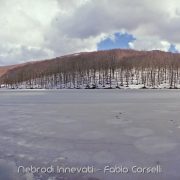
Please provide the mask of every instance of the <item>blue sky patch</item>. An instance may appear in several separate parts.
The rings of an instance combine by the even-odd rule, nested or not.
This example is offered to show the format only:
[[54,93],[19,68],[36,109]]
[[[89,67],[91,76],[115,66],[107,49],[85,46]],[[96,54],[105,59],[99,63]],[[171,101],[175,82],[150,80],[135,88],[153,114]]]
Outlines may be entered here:
[[177,53],[178,53],[178,50],[177,50],[175,45],[173,44],[172,43],[168,51],[170,52]]
[[128,43],[131,42],[132,42],[136,39],[133,36],[133,35],[126,33],[116,33],[112,36],[114,36],[114,39],[113,39],[110,37],[109,37],[105,39],[99,43],[98,42],[97,48],[98,46],[98,50],[104,50],[113,49],[120,48],[125,49],[130,48]]

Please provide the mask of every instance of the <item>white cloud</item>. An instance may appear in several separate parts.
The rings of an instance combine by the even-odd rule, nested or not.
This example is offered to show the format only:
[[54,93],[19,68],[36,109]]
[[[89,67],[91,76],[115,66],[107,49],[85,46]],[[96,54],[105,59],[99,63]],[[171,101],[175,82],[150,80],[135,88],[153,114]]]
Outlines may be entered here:
[[[39,59],[49,57],[50,53],[47,53],[51,50],[47,50],[44,46],[44,36],[48,29],[52,20],[58,12],[57,3],[56,1],[42,0],[35,1],[21,0],[2,0],[0,3],[0,26],[1,24],[0,33],[0,38],[1,42],[0,49],[0,60],[1,64],[11,64],[19,62],[23,60]],[[27,54],[23,50],[29,50]],[[41,53],[46,51],[46,53]]]
[[[125,31],[133,35],[137,40],[133,44],[134,49],[144,49],[149,50],[154,49],[158,49],[167,51],[169,48],[171,43],[176,45],[180,40],[179,32],[180,24],[177,22],[180,21],[179,11],[180,7],[180,2],[177,0],[160,0],[156,2],[148,0],[140,1],[142,0],[116,0],[112,1],[108,0],[102,0],[98,1],[90,0],[85,3],[76,5],[75,9],[66,15],[59,14],[57,22],[53,24],[53,28],[58,28],[57,34],[61,34],[66,36],[69,40],[68,41],[73,43],[74,39],[78,39],[77,44],[82,43],[86,42],[83,46],[88,46],[93,43],[87,43],[88,41],[93,39],[92,37],[96,38],[103,34],[109,35],[111,38],[114,32],[119,32]],[[56,40],[60,42],[58,43],[64,42],[59,39]],[[77,45],[77,51],[79,48]],[[68,48],[66,50],[68,53]],[[58,2],[61,4],[61,1]]]
[[139,38],[134,41],[129,43],[130,48],[134,49],[143,50],[157,50],[168,51],[171,45],[168,41],[161,40],[157,37],[142,37],[140,38]]
[[179,34],[180,24],[180,0],[160,0],[156,1],[146,0],[97,0],[37,0],[0,0],[0,37],[1,41],[0,50],[0,64],[10,64],[33,59],[42,59],[80,51],[89,51],[97,49],[97,43],[108,36],[113,38],[113,33],[118,32],[127,32],[133,35],[137,40],[129,44],[130,46],[136,49],[155,49],[168,50],[171,43],[175,45],[180,52],[180,38]]

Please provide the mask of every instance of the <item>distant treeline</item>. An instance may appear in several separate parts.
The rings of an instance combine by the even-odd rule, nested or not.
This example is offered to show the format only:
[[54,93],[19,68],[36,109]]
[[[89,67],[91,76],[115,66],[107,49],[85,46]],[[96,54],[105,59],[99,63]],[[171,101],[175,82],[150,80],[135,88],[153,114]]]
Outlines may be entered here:
[[50,60],[43,61],[32,63],[28,63],[19,67],[12,69],[1,77],[1,84],[3,84],[9,88],[99,88],[120,88],[123,86],[138,85],[142,85],[143,88],[149,87],[156,88],[164,85],[169,88],[177,88],[180,83],[180,55],[178,54],[168,53],[160,51],[148,51],[120,50],[115,50],[103,51],[84,53],[74,54],[57,58]]

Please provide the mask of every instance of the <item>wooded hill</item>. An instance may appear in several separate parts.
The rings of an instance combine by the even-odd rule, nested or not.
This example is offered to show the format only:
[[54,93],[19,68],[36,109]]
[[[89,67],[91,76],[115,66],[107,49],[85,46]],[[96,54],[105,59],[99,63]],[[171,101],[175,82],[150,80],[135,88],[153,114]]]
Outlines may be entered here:
[[[135,86],[143,88],[176,88],[180,87],[180,54],[160,51],[141,51],[129,50],[116,49],[112,50],[81,53],[63,56],[48,60],[33,62],[11,67],[2,73],[0,79],[1,87],[14,88],[63,88],[112,88],[135,87]],[[0,70],[3,71],[3,66]]]

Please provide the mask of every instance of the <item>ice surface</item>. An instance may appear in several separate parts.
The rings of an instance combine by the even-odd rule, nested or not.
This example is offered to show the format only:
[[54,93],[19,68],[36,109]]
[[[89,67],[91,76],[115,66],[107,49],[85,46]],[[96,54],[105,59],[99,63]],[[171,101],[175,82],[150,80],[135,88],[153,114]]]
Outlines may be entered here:
[[135,141],[135,146],[140,150],[144,151],[145,153],[154,154],[159,154],[164,153],[170,151],[171,151],[178,145],[171,140],[166,139],[168,138],[154,137],[146,137],[142,139],[141,139],[136,142]]
[[152,133],[154,132],[150,129],[146,128],[137,128],[134,127],[130,128],[124,129],[124,134],[125,134],[129,136],[138,137],[142,137],[150,135],[154,134]]
[[[27,180],[31,179],[38,180],[54,179],[81,180],[95,179],[104,180],[132,180],[170,180],[180,179],[180,156],[179,152],[180,148],[179,144],[180,140],[180,120],[179,116],[180,110],[180,94],[179,90],[121,90],[116,89],[112,90],[99,89],[95,90],[18,90],[0,91],[0,180]],[[67,166],[94,166],[102,170],[107,165],[121,165],[130,167],[135,165],[142,166],[155,166],[161,164],[163,172],[160,174],[104,174],[103,171],[99,171],[94,174],[39,174],[17,174],[17,166],[23,166],[27,167],[31,165],[38,166],[60,165]]]

